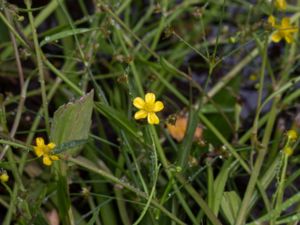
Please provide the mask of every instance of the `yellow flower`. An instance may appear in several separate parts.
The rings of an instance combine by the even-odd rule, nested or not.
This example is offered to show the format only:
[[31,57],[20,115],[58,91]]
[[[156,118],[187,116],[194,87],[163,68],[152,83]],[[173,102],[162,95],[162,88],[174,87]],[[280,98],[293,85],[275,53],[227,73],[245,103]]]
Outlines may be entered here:
[[269,16],[268,21],[272,27],[274,27],[276,30],[272,35],[271,37],[272,41],[277,43],[282,39],[284,38],[286,42],[290,44],[291,43],[294,41],[293,38],[293,33],[297,32],[299,30],[294,26],[292,26],[290,22],[290,18],[286,17],[285,17],[281,20],[281,24],[276,24],[276,20],[275,20],[274,16]]
[[285,155],[290,156],[292,155],[294,150],[290,147],[285,147],[284,150],[283,149]]
[[288,130],[287,133],[287,138],[291,141],[293,142],[297,140],[298,136],[297,132],[294,130]]
[[144,100],[140,97],[136,97],[133,101],[133,105],[140,110],[135,113],[134,118],[137,120],[147,118],[149,124],[159,124],[159,119],[155,113],[161,111],[164,107],[163,103],[160,101],[156,101],[155,102],[156,98],[154,93],[147,93],[145,96],[145,100]]
[[276,8],[278,8],[280,10],[285,10],[287,5],[286,0],[276,0],[275,3]]
[[4,183],[8,181],[9,179],[9,177],[6,171],[2,172],[0,174],[0,181]]
[[43,156],[43,164],[50,166],[52,163],[52,161],[59,160],[59,158],[58,156],[51,153],[51,150],[55,148],[56,145],[54,143],[50,142],[49,144],[45,145],[44,140],[43,138],[39,137],[37,138],[36,139],[36,146],[34,146],[34,150],[36,155],[39,157]]

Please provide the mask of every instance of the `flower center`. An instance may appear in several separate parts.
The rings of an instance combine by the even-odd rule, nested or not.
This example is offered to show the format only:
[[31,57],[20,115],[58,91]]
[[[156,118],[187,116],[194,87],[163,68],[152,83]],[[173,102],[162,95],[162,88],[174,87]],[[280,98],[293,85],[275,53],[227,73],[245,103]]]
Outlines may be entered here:
[[154,112],[154,103],[146,103],[144,107],[144,110],[149,113]]

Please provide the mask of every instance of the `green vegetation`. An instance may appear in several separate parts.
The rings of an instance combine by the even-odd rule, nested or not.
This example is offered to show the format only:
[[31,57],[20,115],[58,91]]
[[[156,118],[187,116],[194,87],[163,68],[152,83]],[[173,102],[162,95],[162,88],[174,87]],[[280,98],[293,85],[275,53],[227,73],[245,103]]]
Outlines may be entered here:
[[297,224],[300,219],[299,169],[300,91],[299,43],[300,1],[195,0],[177,1],[88,0],[66,1],[62,0],[36,1],[26,0],[22,3],[0,0],[0,223],[4,225],[14,224],[61,225],[136,225],[205,224],[214,225]]

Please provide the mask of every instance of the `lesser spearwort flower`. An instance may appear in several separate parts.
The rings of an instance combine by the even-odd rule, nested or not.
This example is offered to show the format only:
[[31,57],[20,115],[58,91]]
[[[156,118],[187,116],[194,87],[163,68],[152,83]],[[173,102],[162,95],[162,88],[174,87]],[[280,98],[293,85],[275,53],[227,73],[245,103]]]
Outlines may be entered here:
[[290,18],[286,17],[285,17],[282,19],[280,24],[277,24],[276,21],[275,17],[271,15],[270,17],[269,15],[268,21],[272,27],[276,29],[276,30],[272,35],[271,37],[272,41],[277,43],[282,40],[280,39],[285,39],[286,42],[290,44],[291,43],[294,41],[293,38],[293,33],[297,32],[298,30],[296,26],[291,25]]
[[159,119],[156,114],[156,113],[160,111],[164,108],[164,104],[160,101],[156,101],[156,97],[154,93],[147,93],[145,96],[145,100],[140,97],[136,97],[133,101],[133,105],[140,110],[135,113],[134,118],[137,120],[147,118],[148,123],[151,124],[159,124]]
[[275,3],[276,8],[280,10],[285,10],[287,5],[286,0],[276,0]]
[[0,181],[4,183],[8,181],[9,179],[9,177],[6,171],[2,171],[4,172],[0,172]]
[[34,146],[34,150],[36,155],[39,157],[43,156],[43,164],[48,166],[52,165],[52,161],[59,160],[59,157],[56,155],[51,153],[51,152],[55,147],[56,145],[52,142],[51,142],[46,145],[45,144],[44,139],[40,137],[39,137],[37,138],[36,139],[36,146]]

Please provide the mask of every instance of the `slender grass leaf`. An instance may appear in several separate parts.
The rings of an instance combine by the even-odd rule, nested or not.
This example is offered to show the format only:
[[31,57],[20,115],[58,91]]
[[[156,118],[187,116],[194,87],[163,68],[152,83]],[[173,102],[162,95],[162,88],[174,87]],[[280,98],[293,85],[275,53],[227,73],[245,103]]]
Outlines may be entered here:
[[229,222],[230,224],[234,224],[240,208],[241,202],[241,200],[237,193],[235,191],[231,191],[229,192],[224,192],[221,204],[221,208],[226,218]]
[[50,36],[46,36],[43,41],[41,41],[40,45],[41,47],[46,44],[52,42],[65,38],[71,36],[84,33],[92,31],[96,29],[88,28],[80,28],[76,29],[68,30],[57,33],[54,34]]
[[111,122],[119,127],[120,127],[135,137],[141,139],[141,137],[138,130],[134,125],[134,123],[129,120],[126,116],[119,111],[103,103],[97,102],[99,103],[95,103],[96,109],[102,114]]

